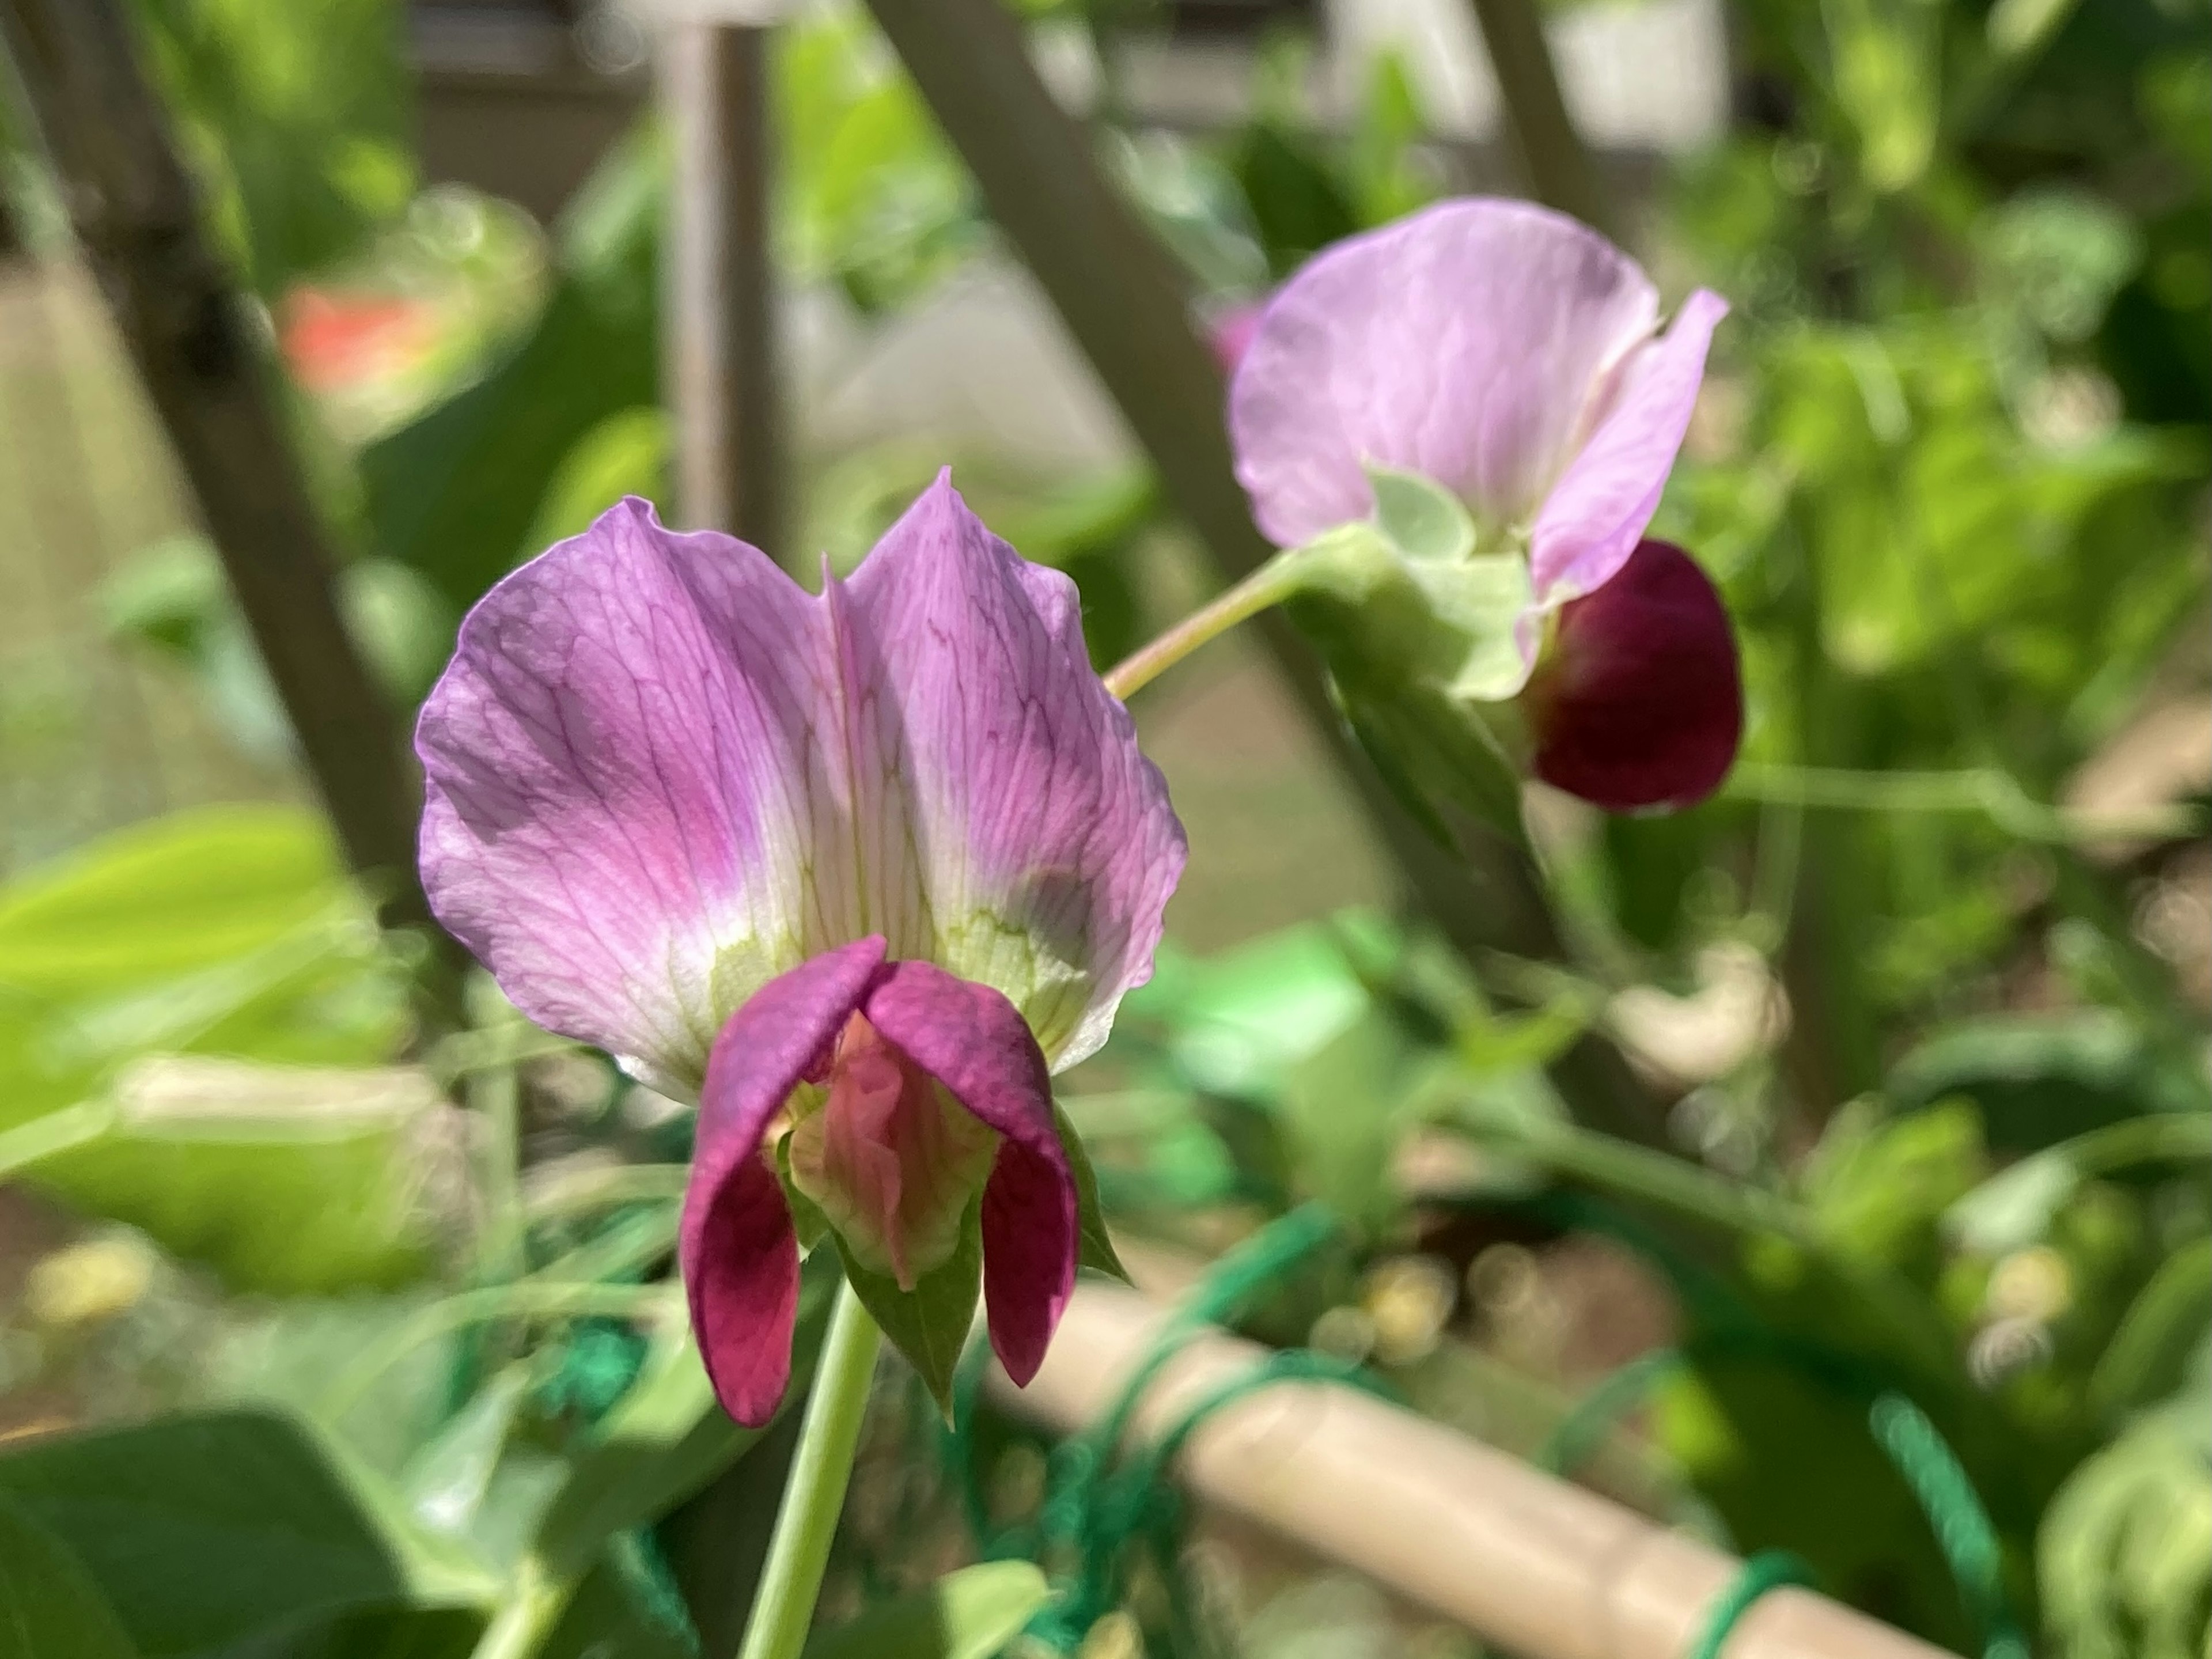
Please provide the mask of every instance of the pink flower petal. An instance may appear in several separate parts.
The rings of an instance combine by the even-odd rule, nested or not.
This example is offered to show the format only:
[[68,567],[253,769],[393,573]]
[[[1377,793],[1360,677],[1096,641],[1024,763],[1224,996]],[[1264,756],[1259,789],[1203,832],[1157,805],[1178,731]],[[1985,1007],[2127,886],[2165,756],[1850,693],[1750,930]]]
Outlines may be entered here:
[[1523,696],[1537,744],[1534,769],[1544,781],[1610,811],[1626,811],[1692,805],[1711,793],[1725,778],[1741,744],[1743,711],[1735,643],[1725,611],[1711,580],[1686,554],[1671,544],[1648,539],[1640,543],[1612,581],[1562,606],[1553,642]]
[[1055,1067],[1072,1064],[1103,1042],[1122,993],[1148,978],[1166,904],[1185,860],[1185,840],[1159,774],[1138,749],[1130,717],[1091,670],[1081,631],[1078,592],[1065,574],[1024,562],[969,509],[944,475],[884,536],[841,596],[854,751],[865,759],[854,791],[870,833],[866,862],[911,855],[930,939],[917,949],[891,933],[893,956],[933,960],[959,977],[994,987],[1014,1002]]
[[715,1038],[702,1095],[697,1146],[682,1213],[678,1251],[702,1362],[726,1410],[740,1424],[757,1427],[772,1416],[787,1385],[799,1284],[798,1244],[781,1182],[762,1152],[764,1133],[800,1081],[818,1070],[823,1054],[884,966],[884,941],[874,936],[820,955],[771,981],[746,1000]]
[[1208,344],[1224,374],[1234,374],[1255,337],[1268,302],[1263,299],[1238,304],[1225,310],[1214,319],[1207,329]]
[[838,843],[826,818],[822,733],[830,725],[816,639],[827,640],[819,606],[762,554],[723,535],[667,532],[646,503],[631,499],[498,583],[464,622],[455,659],[424,706],[416,739],[428,781],[420,864],[434,910],[526,1015],[548,1029],[605,1047],[672,1093],[696,1090],[721,1021],[761,984],[830,939],[808,908],[808,861]]
[[1640,346],[1623,366],[1613,396],[1594,432],[1545,501],[1534,526],[1531,554],[1533,579],[1540,599],[1551,603],[1596,591],[1626,564],[1656,510],[1696,404],[1711,337],[1729,307],[1719,296],[1701,289],[1691,295],[1664,337]]
[[983,1194],[981,1217],[986,1304],[993,1346],[1010,1376],[1019,1386],[1034,1376],[1073,1289],[1078,1255],[1078,1195],[1066,1154],[1054,1127],[1049,1076],[1044,1057],[1018,1011],[1000,993],[918,961],[895,963],[867,994],[862,1012],[882,1034],[937,1079],[973,1115],[1004,1137]]
[[1231,386],[1229,422],[1239,471],[1261,529],[1279,545],[1297,545],[1371,510],[1365,462],[1421,473],[1455,491],[1492,528],[1527,521],[1584,438],[1611,372],[1651,332],[1657,314],[1655,290],[1635,263],[1577,222],[1527,203],[1473,198],[1444,203],[1325,251],[1292,276],[1268,307]]

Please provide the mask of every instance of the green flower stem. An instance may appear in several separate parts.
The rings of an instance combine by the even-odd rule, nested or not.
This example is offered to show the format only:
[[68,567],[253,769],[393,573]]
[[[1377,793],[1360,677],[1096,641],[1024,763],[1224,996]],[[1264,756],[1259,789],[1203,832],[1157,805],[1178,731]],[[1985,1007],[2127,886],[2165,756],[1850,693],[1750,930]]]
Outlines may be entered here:
[[1209,603],[1131,655],[1104,676],[1104,684],[1112,695],[1122,701],[1203,645],[1300,591],[1309,578],[1301,548],[1279,552]]
[[2010,775],[1993,766],[1950,771],[1896,771],[1880,773],[1841,769],[1748,763],[1737,767],[1725,790],[1730,797],[1778,805],[1875,811],[1979,813],[2020,840],[2063,846],[2101,839],[2178,838],[2195,833],[2197,816],[2186,805],[2106,811],[2045,805],[2031,799]]
[[797,1659],[805,1643],[851,1474],[880,1342],[880,1331],[848,1282],[839,1290],[755,1601],[738,1659]]
[[484,1212],[477,1243],[478,1267],[483,1279],[495,1283],[519,1277],[523,1268],[523,1228],[520,1184],[520,1084],[515,1054],[522,1029],[516,1016],[501,1007],[483,1031],[493,1054],[492,1063],[475,1074],[467,1085],[468,1102],[483,1120],[479,1179]]
[[572,1599],[575,1584],[550,1576],[534,1556],[526,1556],[518,1567],[510,1592],[497,1608],[472,1652],[471,1659],[531,1659],[550,1637]]

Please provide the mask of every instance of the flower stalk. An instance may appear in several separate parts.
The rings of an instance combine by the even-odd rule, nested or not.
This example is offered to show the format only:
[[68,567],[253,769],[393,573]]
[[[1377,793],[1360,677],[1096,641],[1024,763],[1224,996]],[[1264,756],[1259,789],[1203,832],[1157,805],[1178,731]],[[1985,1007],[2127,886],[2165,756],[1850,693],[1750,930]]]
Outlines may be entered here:
[[1278,553],[1221,594],[1128,657],[1103,677],[1107,690],[1125,703],[1133,694],[1204,645],[1297,592],[1305,584],[1307,574],[1300,556],[1306,550],[1295,547]]
[[738,1659],[798,1659],[807,1638],[836,1528],[848,1486],[880,1341],[880,1331],[848,1282],[839,1289],[762,1577]]

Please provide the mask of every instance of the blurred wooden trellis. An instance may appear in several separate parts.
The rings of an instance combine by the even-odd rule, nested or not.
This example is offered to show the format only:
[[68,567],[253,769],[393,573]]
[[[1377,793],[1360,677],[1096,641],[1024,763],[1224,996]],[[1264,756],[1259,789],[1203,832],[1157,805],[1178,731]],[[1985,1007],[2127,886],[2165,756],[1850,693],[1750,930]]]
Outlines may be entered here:
[[[356,866],[400,890],[392,911],[406,920],[421,902],[404,890],[414,807],[396,729],[340,624],[314,517],[233,293],[194,222],[192,199],[113,0],[0,0],[8,48],[29,90],[76,225],[295,726],[305,757]],[[1373,1402],[1302,1389],[1250,1401],[1198,1437],[1187,1470],[1207,1496],[1365,1569],[1383,1583],[1540,1659],[1665,1659],[1694,1633],[1732,1570],[1726,1559],[1671,1539],[1639,1517]],[[878,21],[974,173],[1001,227],[1030,265],[1224,575],[1240,574],[1266,556],[1230,471],[1217,374],[1164,255],[1103,179],[1079,129],[1053,101],[999,0],[869,0]],[[690,6],[671,20],[663,58],[678,164],[670,312],[684,518],[730,526],[785,554],[767,230],[769,120],[763,67],[775,18],[757,6]],[[1313,662],[1279,628],[1269,647],[1393,852],[1418,906],[1462,945],[1554,954],[1557,940],[1530,872],[1507,856],[1492,857],[1480,882],[1413,831],[1336,729]],[[1566,114],[1531,0],[1480,0],[1478,12],[1510,80],[1507,106],[1539,192],[1593,219],[1613,216]],[[1077,1300],[1040,1387],[1022,1405],[1063,1430],[1097,1413],[1150,1326],[1142,1305],[1093,1288]],[[1791,1592],[1743,1626],[1729,1650],[1741,1659],[1901,1659],[1934,1650],[1804,1592]],[[1586,1118],[1620,1133],[1655,1139],[1651,1106],[1612,1050],[1589,1042],[1560,1079]],[[1218,1346],[1196,1352],[1173,1395],[1244,1362]],[[149,763],[141,781],[155,788],[162,746],[145,696],[133,689]],[[1297,1457],[1282,1455],[1279,1425],[1304,1402]],[[18,489],[17,506],[37,511],[35,488]],[[1388,1509],[1372,1494],[1387,1466]]]

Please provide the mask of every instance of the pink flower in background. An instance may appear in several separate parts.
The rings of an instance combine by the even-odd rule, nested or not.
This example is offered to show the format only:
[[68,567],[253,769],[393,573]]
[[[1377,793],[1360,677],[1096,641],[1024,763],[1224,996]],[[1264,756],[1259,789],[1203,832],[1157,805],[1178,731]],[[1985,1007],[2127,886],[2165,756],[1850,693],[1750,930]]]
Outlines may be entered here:
[[977,1204],[992,1343],[1018,1382],[1034,1374],[1073,1283],[1078,1199],[1053,1112],[1048,1074],[1098,1047],[1124,992],[1146,980],[1185,843],[1160,776],[1138,750],[1129,718],[1089,666],[1073,584],[993,538],[944,477],[890,530],[854,576],[811,596],[757,550],[715,533],[673,534],[634,499],[501,581],[465,620],[455,659],[425,706],[416,740],[428,779],[421,866],[434,910],[523,1012],[547,1028],[605,1048],[656,1088],[700,1101],[697,1148],[678,1247],[700,1351],[724,1405],[742,1423],[764,1422],[786,1389],[799,1262],[789,1188],[822,1212],[849,1263],[908,1288],[951,1258]]
[[1265,299],[1240,303],[1224,311],[1212,320],[1208,331],[1208,343],[1224,374],[1233,375],[1250,346],[1267,306]]
[[1613,809],[1688,804],[1718,787],[1741,731],[1741,696],[1733,635],[1711,583],[1679,550],[1643,538],[1686,430],[1723,301],[1698,289],[1661,333],[1656,291],[1632,259],[1577,222],[1527,203],[1475,198],[1444,203],[1328,249],[1292,276],[1267,307],[1234,374],[1228,416],[1238,469],[1261,529],[1279,546],[1297,546],[1373,511],[1370,464],[1423,475],[1458,495],[1476,520],[1483,550],[1524,552],[1534,595],[1523,652],[1540,684],[1528,696],[1539,775]]

